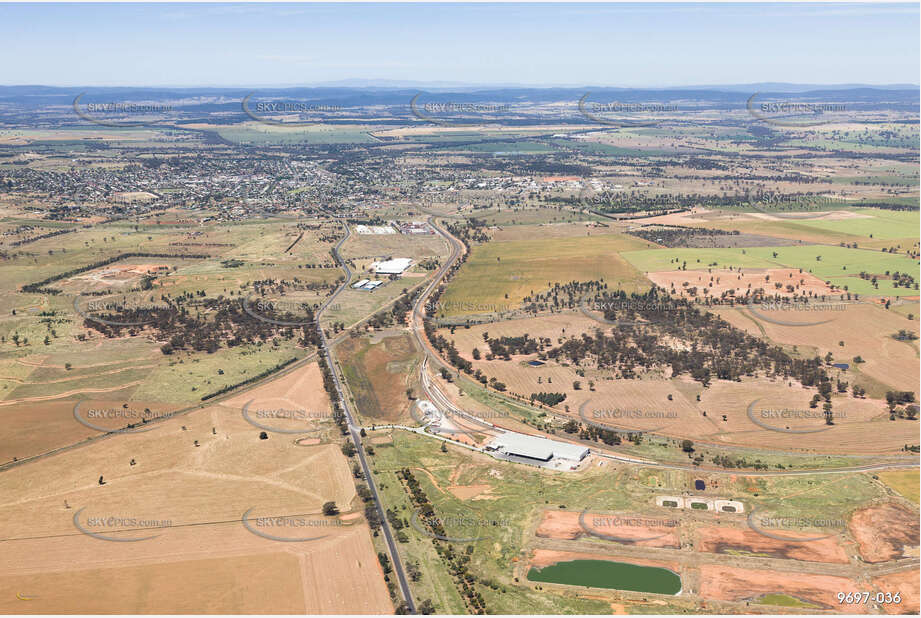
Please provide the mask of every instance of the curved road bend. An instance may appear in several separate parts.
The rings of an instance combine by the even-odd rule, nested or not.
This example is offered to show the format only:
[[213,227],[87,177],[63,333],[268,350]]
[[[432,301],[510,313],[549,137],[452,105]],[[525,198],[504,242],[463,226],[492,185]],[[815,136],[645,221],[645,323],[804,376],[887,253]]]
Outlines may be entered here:
[[338,397],[347,421],[350,434],[355,445],[358,458],[367,483],[381,520],[381,527],[391,558],[392,565],[409,612],[415,615],[416,609],[402,562],[395,542],[370,468],[367,462],[361,439],[360,428],[355,422],[343,390],[338,371],[333,359],[320,319],[322,313],[328,306],[350,282],[353,273],[339,253],[339,249],[351,234],[347,223],[343,223],[346,233],[333,248],[333,255],[345,271],[345,281],[322,305],[315,314],[317,330],[321,343],[322,352],[330,369]]

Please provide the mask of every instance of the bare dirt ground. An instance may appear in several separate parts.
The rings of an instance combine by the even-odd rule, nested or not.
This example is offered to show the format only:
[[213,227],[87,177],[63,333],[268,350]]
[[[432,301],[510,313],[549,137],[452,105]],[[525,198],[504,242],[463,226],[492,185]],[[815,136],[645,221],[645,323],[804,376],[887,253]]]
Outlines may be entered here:
[[[657,285],[671,291],[678,296],[685,298],[721,297],[724,292],[733,291],[737,298],[742,298],[761,289],[765,295],[787,297],[807,295],[812,296],[832,295],[832,289],[817,277],[808,273],[800,273],[798,269],[744,269],[741,273],[724,269],[715,269],[711,272],[695,271],[665,271],[648,273],[647,277]],[[689,288],[696,288],[696,295],[691,296]],[[787,284],[795,287],[791,292],[786,289]],[[781,289],[774,286],[778,283],[782,283]],[[790,321],[795,321],[797,315]]]
[[[348,463],[336,443],[297,446],[297,435],[270,433],[260,440],[260,431],[243,419],[238,406],[216,405],[159,423],[147,433],[114,436],[75,450],[31,462],[0,473],[0,552],[5,558],[0,566],[0,612],[52,613],[59,611],[125,613],[347,613],[391,613],[392,606],[366,522],[348,516],[361,513]],[[266,398],[322,394],[318,371],[287,375],[274,390],[269,386],[259,389]],[[242,516],[252,508],[249,520],[252,529],[284,538],[317,538],[309,541],[281,542],[259,536],[243,526]],[[156,537],[145,540],[114,542],[86,535],[75,526],[74,516],[83,529],[112,538]],[[322,516],[322,505],[333,500],[343,513],[341,520]],[[282,525],[257,518],[289,515]]]
[[835,211],[813,212],[796,212],[769,214],[765,213],[747,213],[753,217],[772,221],[785,220],[820,220],[829,221],[872,218],[872,216],[851,211],[839,210]]
[[574,552],[544,549],[534,549],[527,567],[542,568],[557,563],[578,560],[608,560],[618,562],[623,562],[643,566],[662,567],[679,573],[679,564],[665,561],[622,557],[600,553]]
[[[627,514],[607,514],[585,513],[585,526],[601,535],[628,539],[626,542],[638,546],[680,548],[677,526],[656,525],[652,517]],[[558,511],[545,511],[535,533],[537,537],[572,540],[591,535],[579,523],[580,512]]]
[[240,394],[223,402],[224,407],[239,409],[242,417],[242,409],[246,405],[248,416],[255,422],[264,426],[292,431],[297,430],[312,431],[332,425],[330,400],[325,390],[316,386],[322,384],[322,375],[317,363],[311,363],[297,371],[292,372],[255,389]]
[[[809,351],[821,356],[831,352],[836,360],[850,364],[852,368],[895,389],[919,392],[919,372],[921,368],[916,343],[895,340],[889,336],[903,329],[919,334],[919,322],[871,303],[847,303],[825,311],[767,311],[757,307],[754,314],[743,308],[715,307],[712,311],[735,326],[755,336],[765,336],[775,343],[795,346],[804,352]],[[793,323],[812,322],[816,324],[806,326],[777,324],[765,319],[758,319],[762,315],[776,321]],[[852,358],[861,356],[865,362],[855,367]],[[859,377],[853,376],[851,380],[861,383]]]
[[708,222],[706,216],[714,212],[704,208],[693,208],[689,211],[685,212],[647,217],[632,220],[631,223],[636,224],[680,225],[701,224]]
[[[101,432],[79,423],[74,417],[74,408],[78,400],[49,400],[41,403],[16,403],[0,407],[4,428],[0,436],[0,463],[7,463],[15,458],[22,459],[75,443],[90,437],[99,436]],[[103,415],[98,418],[91,418],[90,422],[101,427],[115,428],[124,426],[133,421],[123,417],[118,419],[117,414],[123,411],[126,400],[101,398],[83,400],[78,411],[83,418],[89,418],[89,411],[94,409],[102,411]],[[127,402],[131,410],[143,414],[144,410],[149,409],[153,417],[165,414],[178,408],[155,402]]]
[[[784,559],[847,564],[848,560],[847,554],[834,537],[806,542],[784,541],[767,537],[751,530],[720,527],[704,527],[697,530],[697,551],[716,553],[728,553],[743,552],[755,555]],[[801,534],[790,531],[783,531],[776,534],[792,538],[810,538],[822,535],[816,534]]]
[[[784,594],[812,604],[818,605],[824,609],[840,609],[836,596],[836,592],[859,590],[855,582],[843,577],[811,574],[807,576],[800,574],[787,574],[776,571],[751,570],[724,566],[706,564],[700,566],[700,595],[706,598],[730,601],[755,601],[768,594]],[[848,607],[847,613],[867,613],[867,607],[855,605]]]
[[889,561],[903,556],[907,548],[919,546],[919,522],[918,513],[899,503],[889,502],[860,509],[852,515],[849,525],[852,534],[858,543],[860,554],[866,562],[875,563]]
[[490,485],[452,485],[447,488],[453,495],[462,500],[471,500],[494,499],[489,494],[491,489]]
[[921,609],[919,602],[921,598],[921,585],[919,585],[919,569],[913,569],[890,574],[872,579],[874,584],[880,592],[894,594],[899,591],[902,600],[900,604],[883,604],[883,610],[889,614],[918,614]]
[[[816,391],[781,379],[746,378],[741,382],[714,380],[707,389],[686,376],[673,379],[661,372],[630,380],[610,379],[610,371],[600,372],[586,365],[580,368],[550,362],[537,368],[526,364],[538,356],[513,356],[511,360],[485,360],[484,332],[491,337],[528,335],[548,338],[557,346],[562,338],[600,328],[610,329],[578,312],[476,325],[450,333],[446,328],[438,332],[454,341],[459,353],[487,376],[506,384],[508,397],[518,395],[526,401],[533,392],[564,392],[567,398],[553,409],[557,414],[622,430],[639,430],[709,442],[779,449],[807,449],[828,453],[898,453],[905,444],[917,442],[917,427],[910,421],[889,422],[885,400],[853,397],[849,393],[832,397],[835,425],[827,426],[821,414],[802,414],[789,418],[767,418],[763,422],[782,431],[764,428],[749,418],[748,409],[757,400],[753,413],[761,420],[762,410],[795,410],[817,412],[808,405]],[[829,330],[825,340],[833,340],[835,358],[840,358],[837,343],[842,338],[869,350],[872,339],[857,330],[852,333]],[[445,391],[458,405],[476,414],[475,403]],[[761,334],[752,320],[740,315],[739,311],[726,308],[727,315],[737,314],[740,325],[747,321],[754,334]],[[916,383],[918,360],[914,358],[902,360],[914,367]],[[784,433],[784,429],[807,430],[811,433]],[[842,371],[843,381],[860,380]],[[481,360],[473,360],[472,349],[481,351]],[[505,427],[507,419],[490,419]],[[912,347],[893,339],[910,353]],[[813,328],[790,328],[789,331],[809,331]],[[579,391],[572,388],[575,381],[581,382]],[[894,318],[909,323],[906,318],[893,314]],[[869,358],[880,357],[877,349]],[[885,312],[869,305],[868,310]],[[828,313],[848,315],[848,311]]]
[[588,221],[587,222],[565,223],[545,223],[532,226],[515,225],[505,226],[498,225],[488,228],[493,241],[533,240],[538,233],[541,239],[611,235],[620,231],[624,227],[612,222],[609,227],[597,227],[597,223]]
[[[409,411],[412,404],[406,393],[407,387],[413,387],[418,379],[412,371],[418,358],[414,342],[407,334],[385,338],[367,347],[367,341],[358,339],[344,341],[338,348],[337,354],[343,367],[350,366],[354,375],[350,375],[349,388],[355,398],[359,414],[370,424],[383,421],[390,422],[412,421]],[[417,387],[416,395],[420,394]]]
[[[390,603],[366,524],[343,526],[317,542],[283,543],[261,538],[245,530],[239,522],[171,529],[155,540],[132,543],[105,542],[78,533],[61,538],[3,542],[8,567],[0,571],[0,612],[7,613],[301,613],[391,613]],[[340,578],[329,577],[334,572],[342,573]]]

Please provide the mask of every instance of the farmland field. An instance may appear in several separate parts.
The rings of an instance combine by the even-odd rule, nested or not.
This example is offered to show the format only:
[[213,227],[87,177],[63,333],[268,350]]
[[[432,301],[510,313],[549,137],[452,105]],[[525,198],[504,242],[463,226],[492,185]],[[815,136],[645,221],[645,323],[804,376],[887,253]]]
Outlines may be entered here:
[[606,280],[611,286],[630,291],[647,288],[640,273],[617,254],[622,251],[627,251],[643,246],[642,241],[623,235],[598,235],[587,232],[584,238],[573,237],[548,240],[522,240],[495,242],[475,249],[460,275],[454,280],[443,298],[445,309],[443,315],[461,315],[480,312],[476,307],[519,308],[524,299],[533,293],[546,291],[556,283],[578,280]]
[[810,220],[800,221],[801,225],[858,236],[863,236],[879,239],[892,239],[911,238],[910,231],[918,228],[921,223],[918,212],[884,211],[877,209],[856,208],[853,212],[860,216],[854,218],[835,220]]
[[[287,435],[275,433],[260,441],[259,431],[240,415],[244,396],[164,422],[127,440],[110,439],[4,472],[2,482],[5,497],[17,486],[16,499],[5,501],[4,508],[10,515],[2,532],[11,567],[0,571],[0,589],[37,595],[27,609],[43,614],[73,607],[88,612],[201,611],[235,613],[271,607],[280,612],[333,612],[355,607],[358,597],[364,612],[391,611],[387,591],[363,520],[351,516],[355,495],[346,460],[328,436],[315,446],[299,446]],[[312,518],[323,538],[312,543],[279,543],[256,535],[241,524],[241,514],[253,509],[253,522],[266,515]],[[292,395],[316,392],[320,375],[315,369],[261,392],[267,404]],[[88,532],[127,539],[156,536],[144,542],[108,543],[74,528],[75,514]],[[352,575],[334,585],[318,575],[333,565]],[[342,516],[325,520],[319,509],[328,499],[341,506]],[[305,528],[272,529],[281,536],[303,535]],[[144,531],[121,520],[160,522]],[[193,601],[198,585],[213,591],[205,600]],[[21,610],[15,598],[3,595],[3,608]],[[154,584],[155,596],[138,596],[136,592]],[[94,527],[95,517],[117,523]],[[221,501],[208,500],[208,495],[223,495]]]
[[0,615],[333,615],[686,616],[916,614],[921,604],[919,478],[921,455],[921,174],[918,6],[717,4],[688,7],[532,4],[311,4],[298,0],[291,5],[0,4],[9,58],[0,90],[0,589]]
[[[919,268],[917,261],[908,257],[876,251],[830,246],[811,245],[790,247],[754,247],[742,249],[652,249],[622,252],[623,257],[639,270],[645,272],[667,271],[685,267],[691,270],[705,270],[709,268],[726,268],[730,266],[743,269],[798,268],[851,293],[869,296],[918,296],[918,290],[913,288],[896,287],[888,277],[891,272],[913,273]],[[879,276],[878,287],[874,287],[870,281],[859,277],[861,272]]]

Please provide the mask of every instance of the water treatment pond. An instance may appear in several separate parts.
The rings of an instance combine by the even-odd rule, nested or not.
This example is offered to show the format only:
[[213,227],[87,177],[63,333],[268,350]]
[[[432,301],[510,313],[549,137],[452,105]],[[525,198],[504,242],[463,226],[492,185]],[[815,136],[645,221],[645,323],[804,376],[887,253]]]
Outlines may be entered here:
[[573,560],[548,566],[541,569],[531,568],[527,577],[532,581],[643,592],[666,594],[677,594],[681,589],[681,580],[677,574],[665,568],[653,567],[603,560]]

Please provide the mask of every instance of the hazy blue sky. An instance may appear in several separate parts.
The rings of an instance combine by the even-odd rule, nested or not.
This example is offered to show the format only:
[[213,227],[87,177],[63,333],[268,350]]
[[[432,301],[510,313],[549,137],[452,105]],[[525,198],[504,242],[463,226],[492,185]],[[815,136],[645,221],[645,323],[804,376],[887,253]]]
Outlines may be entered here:
[[296,85],[353,78],[450,82],[644,86],[746,83],[769,81],[804,83],[919,83],[919,7],[917,3],[896,5],[864,4],[768,5],[502,4],[313,4],[112,4],[0,5],[0,84],[91,85]]

